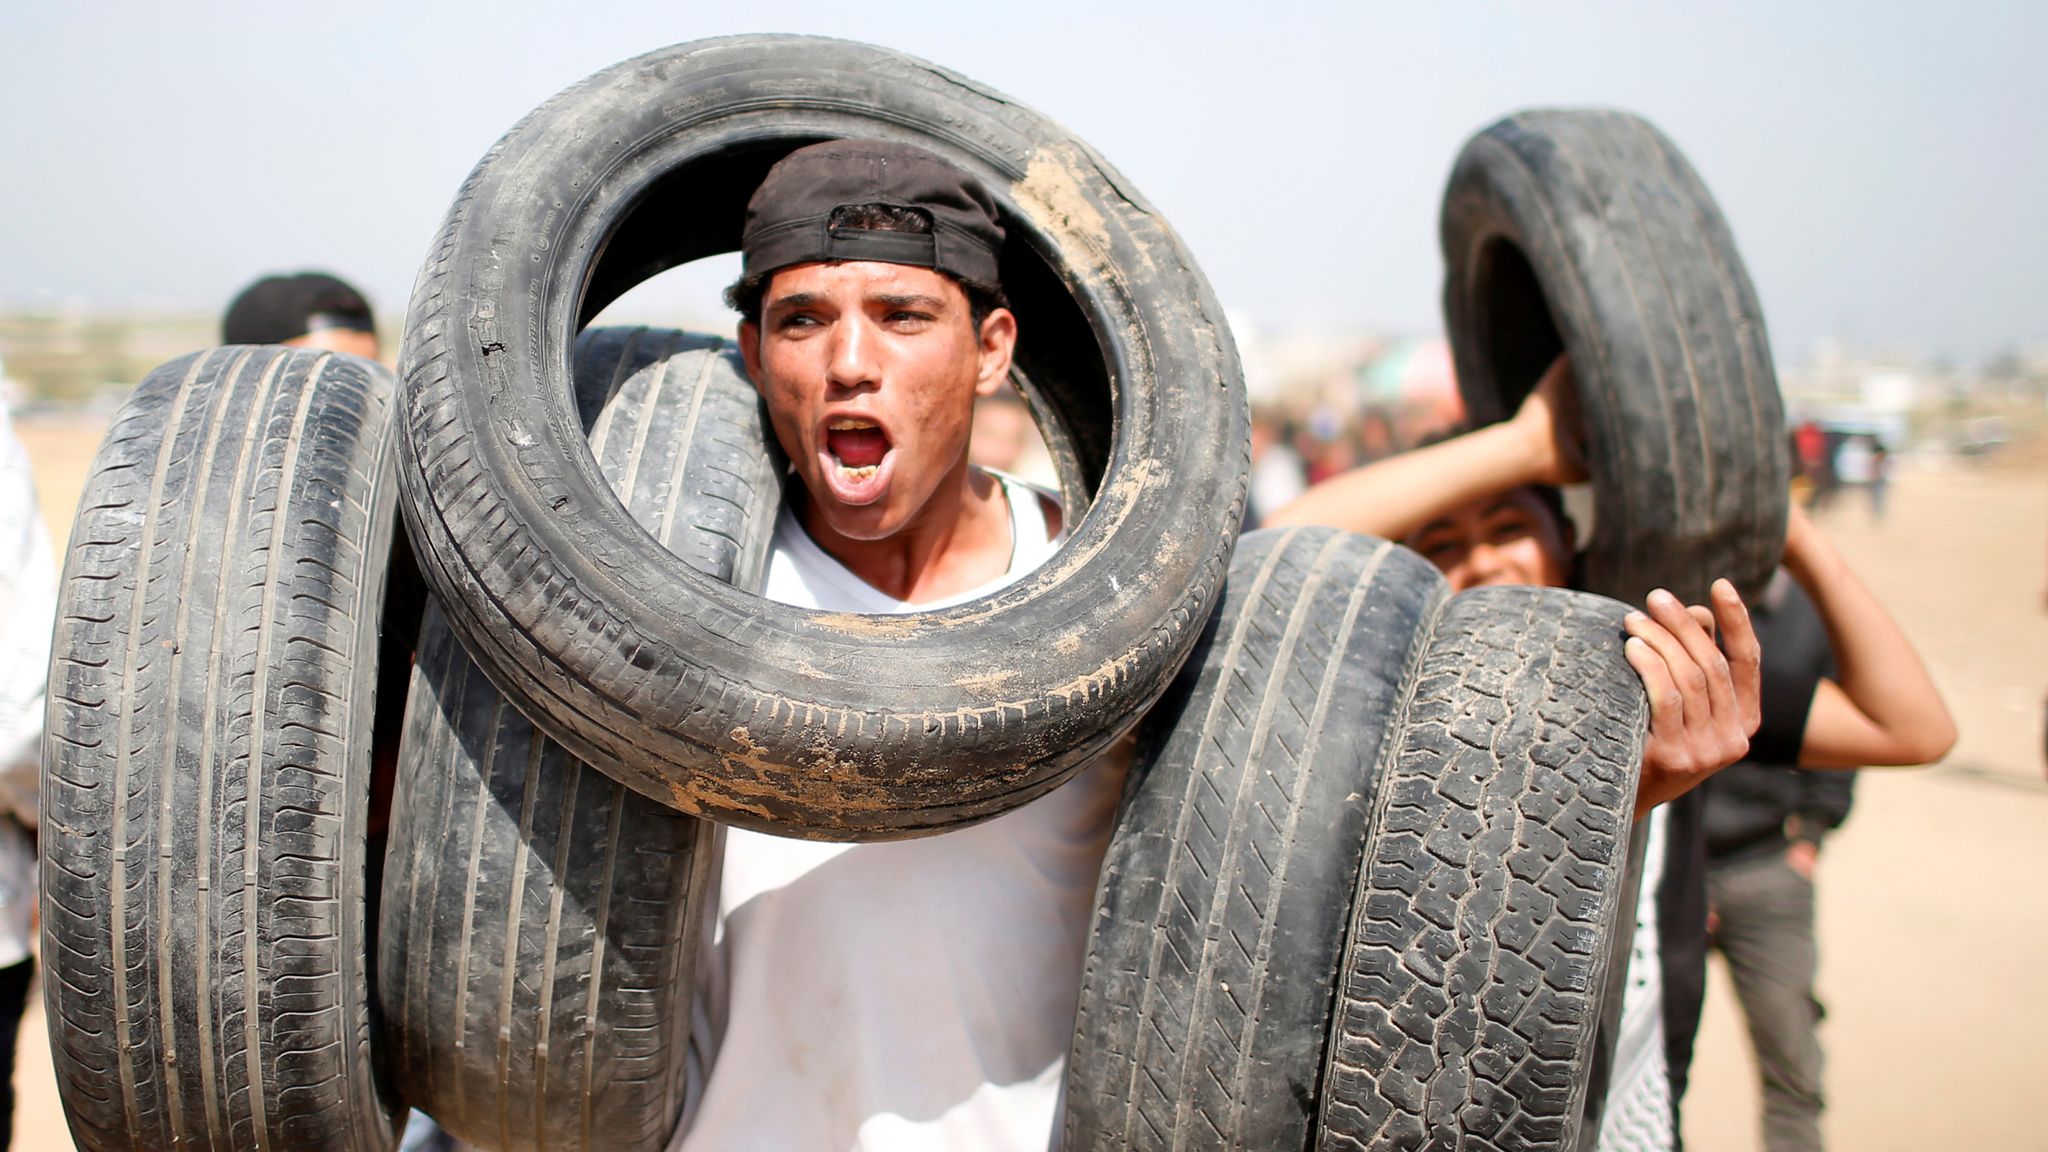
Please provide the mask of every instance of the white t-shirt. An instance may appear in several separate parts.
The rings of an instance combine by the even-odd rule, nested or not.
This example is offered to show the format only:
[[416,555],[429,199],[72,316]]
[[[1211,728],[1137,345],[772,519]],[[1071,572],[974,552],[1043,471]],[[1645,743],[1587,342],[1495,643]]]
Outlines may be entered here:
[[[703,977],[718,1035],[707,1078],[671,1148],[689,1152],[905,1152],[974,1150],[1044,1152],[1055,1128],[1094,891],[1123,777],[1121,760],[1106,755],[1055,791],[1002,817],[919,840],[854,845],[800,841],[734,829],[728,833],[716,938]],[[913,606],[870,587],[817,546],[786,507],[778,520],[765,593],[770,600],[826,610],[887,614],[929,609],[984,596],[1025,576],[1055,552],[1036,490],[1004,476],[1013,534],[1013,561],[1000,579],[960,595]]]

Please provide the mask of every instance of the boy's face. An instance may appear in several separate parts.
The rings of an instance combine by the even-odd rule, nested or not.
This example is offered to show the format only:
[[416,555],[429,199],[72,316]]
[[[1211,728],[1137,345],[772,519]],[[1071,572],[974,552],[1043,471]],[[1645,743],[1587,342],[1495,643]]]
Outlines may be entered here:
[[1404,542],[1440,569],[1454,592],[1487,585],[1565,586],[1569,576],[1570,546],[1561,523],[1537,495],[1524,487],[1464,506],[1423,525]]
[[799,264],[774,273],[764,293],[760,323],[741,324],[740,345],[749,375],[763,396],[778,440],[805,484],[813,512],[842,537],[881,540],[918,521],[944,484],[964,485],[975,397],[997,391],[1008,374],[1016,324],[1007,309],[993,311],[977,334],[965,290],[952,278],[930,269],[879,261]]

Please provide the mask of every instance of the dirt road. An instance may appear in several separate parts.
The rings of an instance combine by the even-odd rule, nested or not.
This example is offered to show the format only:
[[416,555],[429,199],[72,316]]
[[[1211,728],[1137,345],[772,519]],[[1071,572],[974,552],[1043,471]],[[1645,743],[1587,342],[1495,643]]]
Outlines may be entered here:
[[[1928,656],[1962,730],[1949,762],[1928,771],[1865,774],[1852,820],[1825,850],[1821,870],[1822,995],[1827,1004],[1829,1144],[1847,1152],[1914,1152],[1950,1148],[2000,1152],[2048,1149],[2033,1101],[2048,1076],[2048,995],[2034,982],[2048,956],[2048,784],[2043,784],[2042,707],[2048,692],[2048,571],[2048,454],[1971,471],[1910,471],[1895,482],[1890,518],[1877,526],[1853,492],[1821,521]],[[1725,979],[1717,969],[1685,1112],[1689,1146],[1699,1152],[1743,1152],[1757,1147],[1753,1075]],[[101,426],[92,421],[23,420],[17,429],[37,465],[43,506],[60,548]],[[25,1024],[17,1073],[16,1148],[68,1148],[39,1011]]]

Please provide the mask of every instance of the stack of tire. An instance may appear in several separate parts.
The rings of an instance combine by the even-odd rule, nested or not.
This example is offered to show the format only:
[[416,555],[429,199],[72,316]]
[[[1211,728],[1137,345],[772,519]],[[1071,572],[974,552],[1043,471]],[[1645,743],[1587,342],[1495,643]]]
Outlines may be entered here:
[[[539,108],[493,148],[462,187],[422,271],[406,327],[402,386],[374,364],[328,353],[231,346],[172,362],[139,386],[100,449],[73,533],[56,636],[43,822],[43,950],[60,1092],[81,1148],[389,1149],[408,1104],[479,1148],[655,1149],[667,1143],[690,1093],[693,977],[727,823],[814,839],[873,840],[942,833],[1040,797],[1144,722],[1100,892],[1068,1087],[1067,1147],[1453,1146],[1469,1132],[1506,1147],[1567,1147],[1590,1100],[1585,1070],[1627,933],[1629,824],[1644,702],[1620,654],[1619,604],[1556,590],[1494,590],[1451,598],[1428,565],[1393,544],[1326,531],[1257,534],[1238,544],[1249,436],[1239,369],[1215,299],[1171,229],[1101,158],[1041,116],[933,65],[862,45],[798,37],[740,37],[668,48],[599,73]],[[756,596],[784,470],[735,357],[714,338],[584,327],[609,301],[663,268],[736,247],[744,200],[774,159],[811,140],[855,135],[908,138],[972,170],[995,193],[1011,235],[1002,278],[1022,325],[1017,377],[1054,451],[1073,535],[1046,567],[996,596],[940,612],[874,618],[796,610]],[[1604,328],[1566,331],[1575,354]]]

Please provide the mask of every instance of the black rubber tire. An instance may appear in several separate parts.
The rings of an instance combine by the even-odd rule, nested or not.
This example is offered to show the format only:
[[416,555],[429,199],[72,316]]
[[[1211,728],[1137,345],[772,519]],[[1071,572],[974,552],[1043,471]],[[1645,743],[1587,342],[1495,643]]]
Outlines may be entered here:
[[93,461],[68,549],[53,643],[42,811],[42,954],[56,1078],[73,1137],[82,1149],[388,1150],[396,1141],[396,1102],[372,1062],[365,851],[380,616],[395,523],[390,373],[356,357],[278,348],[230,347],[180,358],[150,373],[124,405]]
[[1378,774],[1428,629],[1446,594],[1442,577],[1415,553],[1369,537],[1309,529],[1254,532],[1239,542],[1217,615],[1173,687],[1145,723],[1098,893],[1065,1092],[1067,1149],[1188,1148],[1310,1149],[1316,1136],[1317,1100],[1344,939],[1344,913],[1354,893]]
[[[680,814],[590,769],[544,736],[500,696],[458,644],[437,609],[424,619],[401,753],[379,940],[380,994],[393,1079],[406,1098],[466,1142],[496,1149],[658,1150],[665,1147],[682,1112],[696,949],[724,840],[718,826]],[[779,498],[780,470],[762,445],[756,397],[734,355],[716,340],[667,331],[605,329],[586,332],[576,346],[578,396],[599,465],[649,532],[711,577],[760,583]]]
[[1621,654],[1623,605],[1585,594],[1538,588],[1482,588],[1450,599],[1424,654],[1389,773],[1381,780],[1349,931],[1321,1104],[1323,1149],[1486,1149],[1563,1152],[1576,1146],[1592,1086],[1604,1000],[1615,991],[1607,968],[1628,950],[1611,944],[1633,930],[1635,909],[1628,899],[1631,820],[1648,709],[1641,684]]
[[1760,306],[1724,219],[1703,183],[1669,140],[1637,116],[1605,110],[1537,110],[1500,120],[1469,140],[1454,166],[1441,211],[1441,241],[1446,263],[1445,311],[1460,387],[1475,422],[1508,417],[1559,351],[1569,349],[1581,402],[1595,494],[1595,522],[1586,545],[1583,587],[1635,604],[1659,586],[1701,604],[1713,577],[1728,576],[1748,595],[1759,593],[1783,554],[1790,470],[1782,409]]
[[[402,503],[421,564],[465,646],[503,692],[576,755],[651,797],[735,824],[822,839],[884,839],[926,834],[1003,813],[1051,789],[1134,724],[1170,682],[1211,612],[1243,510],[1249,427],[1240,367],[1214,296],[1169,226],[1087,147],[1030,110],[932,65],[875,47],[806,37],[747,36],[668,47],[596,74],[541,106],[495,146],[464,184],[422,271],[409,314],[403,358]],[[1097,488],[1084,516],[1069,492],[1071,541],[1039,571],[994,596],[944,611],[887,617],[813,612],[764,602],[699,575],[636,525],[588,458],[569,394],[569,344],[578,324],[627,287],[669,265],[737,247],[745,200],[773,160],[806,142],[858,134],[910,140],[949,157],[989,185],[1010,232],[1001,275],[1022,327],[1018,363]]]

